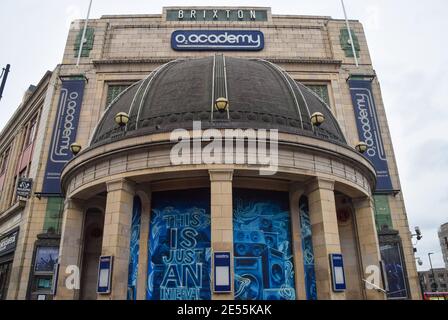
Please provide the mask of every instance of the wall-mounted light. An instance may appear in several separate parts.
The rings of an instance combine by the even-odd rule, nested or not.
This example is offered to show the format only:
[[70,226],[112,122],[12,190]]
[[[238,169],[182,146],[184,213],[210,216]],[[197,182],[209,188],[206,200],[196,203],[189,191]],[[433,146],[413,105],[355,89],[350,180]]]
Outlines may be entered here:
[[222,112],[226,111],[229,107],[229,103],[228,99],[223,97],[220,97],[216,99],[215,104],[215,108],[220,112]]
[[75,156],[80,152],[82,148],[81,145],[76,142],[75,142],[70,145],[70,149],[73,155]]
[[116,114],[114,118],[115,122],[121,127],[126,126],[129,121],[129,115],[127,113],[123,112],[120,112]]
[[359,142],[355,147],[356,150],[360,153],[365,153],[367,151],[368,147],[366,143],[364,142]]
[[325,120],[325,118],[323,114],[319,112],[315,112],[311,115],[310,119],[311,123],[315,126],[320,126]]

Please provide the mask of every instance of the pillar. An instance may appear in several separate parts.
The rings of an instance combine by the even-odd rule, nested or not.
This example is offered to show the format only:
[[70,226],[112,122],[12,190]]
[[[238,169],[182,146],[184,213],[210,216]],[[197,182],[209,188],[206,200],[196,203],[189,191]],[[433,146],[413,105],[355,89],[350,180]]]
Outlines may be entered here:
[[289,193],[290,207],[291,218],[292,240],[292,244],[294,267],[295,276],[296,298],[298,300],[306,300],[304,265],[303,259],[302,248],[301,234],[300,217],[299,202],[300,198],[304,193],[303,184],[293,183],[290,187]]
[[111,280],[111,294],[98,294],[98,300],[125,300],[127,297],[128,271],[130,248],[130,239],[134,190],[134,184],[126,179],[119,179],[107,183],[107,196],[103,236],[102,251],[102,256],[113,256],[113,264]]
[[62,227],[61,240],[59,252],[59,274],[55,299],[60,300],[68,299],[69,300],[79,299],[79,287],[81,280],[82,245],[84,216],[85,216],[81,200],[67,198],[64,203],[64,209]]
[[310,221],[312,228],[312,237],[315,262],[316,281],[318,300],[340,300],[345,299],[345,292],[333,292],[332,285],[331,270],[329,258],[329,254],[334,253],[341,253],[334,192],[334,181],[320,178],[316,178],[308,185],[307,192],[309,200]]
[[[373,205],[373,201],[369,196],[352,200],[355,211],[355,219],[360,253],[360,257],[362,262],[361,271],[362,278],[365,279],[372,275],[372,270],[376,270],[377,274],[378,285],[383,289],[383,285],[381,281],[381,275],[379,262],[381,258],[379,249],[379,245],[375,222]],[[367,288],[366,284],[363,280],[363,286],[367,299],[372,300],[381,300],[385,299],[385,294],[382,292],[371,288]]]
[[212,278],[211,287],[213,300],[234,300],[234,285],[233,281],[234,277],[233,246],[233,214],[232,191],[232,186],[233,170],[227,170],[209,170],[210,177],[211,197],[211,240],[212,252],[221,251],[227,251],[231,253],[231,293],[221,293],[217,294],[213,293],[214,278],[212,265]]

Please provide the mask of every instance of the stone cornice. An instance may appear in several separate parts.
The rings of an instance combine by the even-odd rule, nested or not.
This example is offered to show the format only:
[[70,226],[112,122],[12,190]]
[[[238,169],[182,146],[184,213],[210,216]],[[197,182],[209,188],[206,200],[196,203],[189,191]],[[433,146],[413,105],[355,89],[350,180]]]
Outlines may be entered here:
[[[251,57],[251,59],[263,59],[275,63],[283,63],[306,64],[317,64],[334,65],[339,66],[343,64],[341,60],[321,58],[305,57],[263,57]],[[149,58],[141,58],[137,59],[133,58],[111,59],[101,59],[93,60],[92,62],[95,66],[104,65],[131,64],[137,64],[166,63],[173,60],[179,59],[180,57],[171,57]],[[181,59],[189,59],[194,57],[185,56],[180,58]]]

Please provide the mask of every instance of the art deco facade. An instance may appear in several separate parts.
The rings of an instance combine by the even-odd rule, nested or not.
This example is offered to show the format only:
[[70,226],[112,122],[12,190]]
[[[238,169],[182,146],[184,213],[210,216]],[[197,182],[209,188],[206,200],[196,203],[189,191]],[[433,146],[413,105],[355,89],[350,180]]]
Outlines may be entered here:
[[[391,299],[420,299],[419,284],[398,173],[378,81],[360,22],[351,20],[352,39],[359,64],[357,68],[345,22],[328,17],[272,15],[270,8],[163,8],[163,14],[126,16],[106,16],[89,21],[79,67],[76,63],[84,21],[72,23],[61,65],[46,75],[0,135],[0,191],[0,231],[7,250],[0,252],[2,298],[15,299]],[[235,157],[244,161],[205,160],[204,152],[212,139],[227,132],[235,133],[229,141]],[[267,145],[278,151],[275,175],[260,173],[260,164],[249,162],[256,157],[262,136],[249,135],[267,132]],[[192,139],[189,161],[173,162],[173,131],[177,129]],[[230,254],[230,288],[224,293],[213,290],[227,279],[217,278],[215,253]],[[32,192],[28,198],[14,196],[19,177],[32,178]],[[38,125],[30,152],[25,141],[33,122]],[[387,294],[366,287],[366,279],[387,290]],[[74,141],[83,149],[74,157],[69,151]],[[354,148],[364,140],[368,149],[363,155]],[[221,97],[228,104],[222,113],[215,104]],[[312,122],[312,114],[325,118],[321,125]],[[130,122],[119,125],[116,118],[119,113]],[[107,266],[114,264],[108,282]],[[378,282],[371,275],[378,271]],[[343,269],[338,262],[342,254]]]

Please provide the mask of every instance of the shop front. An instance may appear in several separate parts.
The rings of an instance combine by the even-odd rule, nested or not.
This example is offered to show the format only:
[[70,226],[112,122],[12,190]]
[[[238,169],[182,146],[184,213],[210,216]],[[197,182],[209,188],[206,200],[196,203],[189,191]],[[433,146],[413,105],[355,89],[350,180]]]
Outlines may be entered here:
[[4,235],[0,239],[0,300],[5,300],[7,294],[11,272],[15,249],[16,248],[19,230],[19,228],[15,228],[14,230],[10,231]]

